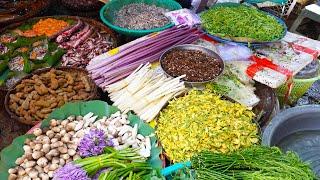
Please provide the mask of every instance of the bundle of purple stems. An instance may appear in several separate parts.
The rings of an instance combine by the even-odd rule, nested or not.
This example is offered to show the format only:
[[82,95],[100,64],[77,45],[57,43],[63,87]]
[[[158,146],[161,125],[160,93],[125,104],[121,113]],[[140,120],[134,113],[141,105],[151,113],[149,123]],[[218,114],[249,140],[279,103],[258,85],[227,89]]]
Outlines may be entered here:
[[123,79],[128,76],[137,68],[142,64],[149,62],[151,63],[158,60],[163,52],[170,47],[182,44],[192,43],[205,33],[198,27],[179,26],[175,26],[171,28],[158,33],[154,33],[137,39],[122,46],[118,47],[119,52],[113,55],[109,52],[101,55],[92,60],[92,62],[87,67],[88,73],[89,71],[91,77],[100,88],[104,89],[105,86],[112,84],[118,81]]

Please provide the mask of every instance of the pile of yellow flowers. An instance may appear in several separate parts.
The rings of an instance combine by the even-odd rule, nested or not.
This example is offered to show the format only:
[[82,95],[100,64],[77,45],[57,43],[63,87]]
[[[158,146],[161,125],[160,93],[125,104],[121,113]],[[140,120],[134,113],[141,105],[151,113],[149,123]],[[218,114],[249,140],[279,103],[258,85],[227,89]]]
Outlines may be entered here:
[[240,104],[221,99],[220,96],[208,91],[202,91],[191,90],[186,96],[170,101],[168,106],[160,114],[156,132],[167,155],[173,162],[179,162],[190,159],[192,155],[193,155],[204,150],[208,150],[219,153],[226,153],[250,146],[258,142],[258,129],[256,125],[253,121],[254,113]]

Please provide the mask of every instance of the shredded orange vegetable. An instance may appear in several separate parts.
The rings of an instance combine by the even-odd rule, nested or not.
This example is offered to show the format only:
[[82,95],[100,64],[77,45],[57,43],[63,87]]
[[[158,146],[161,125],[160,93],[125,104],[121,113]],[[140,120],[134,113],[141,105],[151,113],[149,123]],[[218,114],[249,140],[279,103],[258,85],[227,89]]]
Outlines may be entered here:
[[45,19],[40,19],[37,23],[33,25],[32,29],[30,30],[25,31],[24,34],[27,35],[34,34],[39,36],[42,35],[51,36],[57,33],[68,26],[70,25],[66,22],[66,21],[54,19],[55,18],[49,18]]

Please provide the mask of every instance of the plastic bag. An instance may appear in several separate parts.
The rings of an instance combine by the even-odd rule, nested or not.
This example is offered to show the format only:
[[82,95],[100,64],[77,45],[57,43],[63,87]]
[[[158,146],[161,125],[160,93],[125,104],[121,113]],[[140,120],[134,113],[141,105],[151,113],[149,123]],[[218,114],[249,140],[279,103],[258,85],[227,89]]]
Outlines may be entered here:
[[166,16],[171,19],[172,22],[176,25],[185,25],[192,26],[196,25],[201,24],[201,22],[200,17],[191,11],[192,10],[186,9],[182,9],[178,10],[172,11],[165,13],[165,17]]
[[205,10],[205,9],[207,5],[209,0],[192,0],[191,4],[192,8],[195,13],[198,13],[204,10]]
[[229,43],[227,44],[220,44],[216,46],[217,51],[221,58],[225,61],[232,61],[249,60],[250,56],[252,56],[252,52],[251,49],[245,46],[240,45],[233,43]]

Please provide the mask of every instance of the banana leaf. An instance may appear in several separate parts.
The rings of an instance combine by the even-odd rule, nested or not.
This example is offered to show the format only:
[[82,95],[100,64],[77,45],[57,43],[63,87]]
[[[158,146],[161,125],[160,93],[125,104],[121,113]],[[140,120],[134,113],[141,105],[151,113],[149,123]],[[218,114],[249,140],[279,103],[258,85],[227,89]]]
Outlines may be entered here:
[[28,134],[17,137],[13,140],[12,144],[3,149],[0,154],[0,159],[1,157],[0,164],[0,179],[3,180],[8,179],[9,174],[8,173],[8,169],[9,169],[16,166],[15,163],[16,159],[24,154],[23,146],[26,139],[31,139],[35,137],[33,134]]
[[8,64],[9,60],[0,60],[0,74],[1,74],[7,70],[8,68]]
[[1,72],[0,79],[0,86],[4,85],[6,81],[8,78],[10,71],[11,70],[7,69],[2,73]]
[[32,64],[28,58],[29,57],[25,54],[22,54],[22,56],[24,60],[24,64],[23,71],[26,73],[30,73],[32,70],[32,65],[30,64]]
[[[103,101],[95,100],[94,101],[82,102],[68,103],[52,112],[47,119],[43,120],[41,124],[41,128],[48,127],[51,119],[63,120],[64,119],[71,115],[81,115],[83,116],[90,112],[94,113],[96,115],[100,118],[104,116],[108,116],[120,110],[116,107],[110,105]],[[25,139],[35,137],[32,135],[24,135],[16,138],[13,143],[1,151],[0,156],[1,157],[0,164],[0,179],[7,179],[9,174],[8,173],[9,168],[15,167],[15,160],[23,155],[23,147]],[[157,140],[156,136],[151,136],[155,134],[155,130],[152,128],[137,116],[129,112],[128,117],[131,126],[138,125],[138,133],[139,133],[145,136],[149,135],[151,140],[151,157],[147,160],[153,168],[160,169],[162,166],[162,162],[159,157],[161,152],[161,148],[157,146]]]
[[52,54],[51,55],[51,51],[49,51],[48,55],[47,53],[43,60],[47,62],[47,64],[49,64],[51,66],[55,65],[55,63],[56,65],[58,61],[59,62],[61,58],[66,52],[64,49],[58,48],[57,47],[57,51]]

